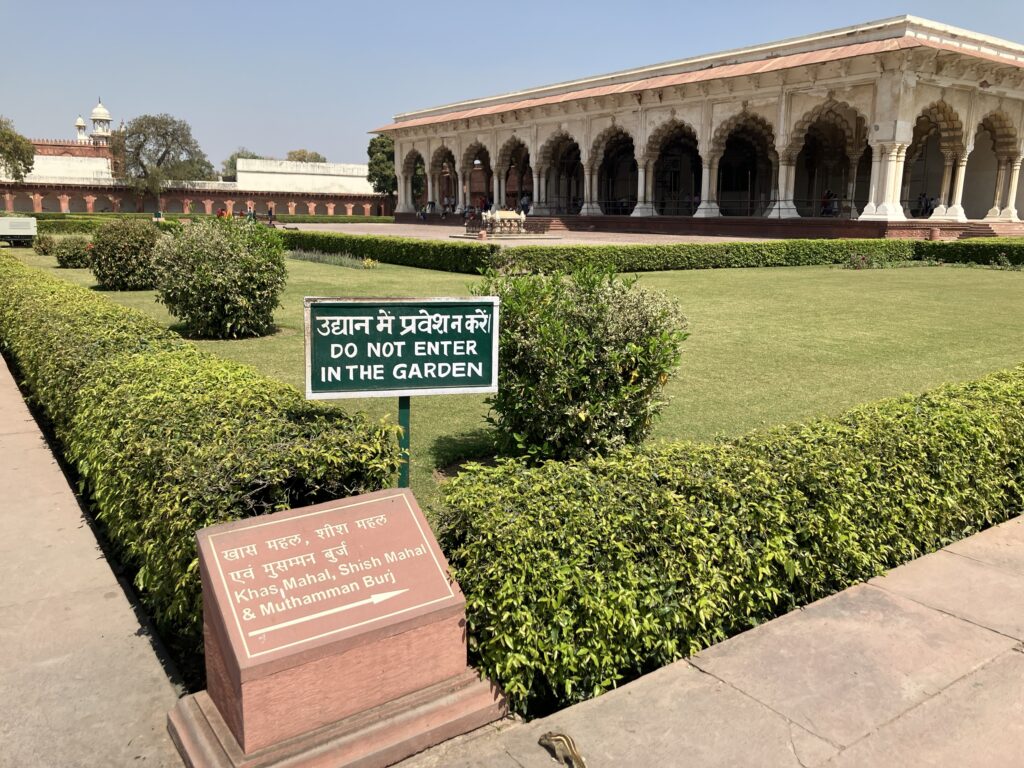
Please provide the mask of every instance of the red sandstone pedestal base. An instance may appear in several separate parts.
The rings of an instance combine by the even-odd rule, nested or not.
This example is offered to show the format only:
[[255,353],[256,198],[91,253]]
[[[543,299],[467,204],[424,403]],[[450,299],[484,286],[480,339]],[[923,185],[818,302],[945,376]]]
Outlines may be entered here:
[[505,699],[496,688],[481,680],[472,669],[463,674],[311,732],[248,754],[244,753],[216,707],[205,691],[182,698],[168,716],[168,730],[189,768],[338,768],[342,766],[357,768],[376,768],[391,765],[432,746],[498,719],[506,713]]
[[207,690],[181,700],[168,717],[168,730],[186,763],[197,768],[322,768],[344,766],[371,768],[390,765],[426,748],[500,718],[507,712],[503,694],[467,666],[465,600],[414,498],[407,489],[394,489],[214,526],[198,532],[199,564],[203,588]]

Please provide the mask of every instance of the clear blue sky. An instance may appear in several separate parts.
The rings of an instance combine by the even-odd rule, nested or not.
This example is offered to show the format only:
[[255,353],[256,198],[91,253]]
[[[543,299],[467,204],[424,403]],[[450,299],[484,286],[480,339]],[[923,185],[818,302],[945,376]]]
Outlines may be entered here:
[[215,167],[239,145],[274,157],[300,147],[318,150],[335,162],[364,162],[368,130],[386,123],[399,112],[788,37],[909,13],[1024,43],[1024,2],[1020,0],[938,0],[897,5],[890,1],[830,2],[750,2],[743,0],[708,2],[552,2],[381,2],[377,0],[269,2],[113,0],[37,3],[24,0],[0,0],[0,110],[29,138],[71,137],[77,114],[87,115],[100,95],[116,121],[147,113],[165,112],[187,120]]

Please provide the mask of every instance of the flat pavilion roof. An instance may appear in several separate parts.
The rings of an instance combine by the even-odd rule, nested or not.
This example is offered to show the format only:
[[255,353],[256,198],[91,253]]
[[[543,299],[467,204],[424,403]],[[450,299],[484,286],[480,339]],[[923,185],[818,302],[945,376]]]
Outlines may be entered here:
[[375,133],[497,114],[505,112],[614,94],[632,93],[719,79],[758,74],[859,56],[924,47],[961,54],[1006,66],[1024,69],[1024,46],[1011,42],[912,16],[902,16],[782,41],[671,62],[599,76],[396,115],[393,123],[370,131]]

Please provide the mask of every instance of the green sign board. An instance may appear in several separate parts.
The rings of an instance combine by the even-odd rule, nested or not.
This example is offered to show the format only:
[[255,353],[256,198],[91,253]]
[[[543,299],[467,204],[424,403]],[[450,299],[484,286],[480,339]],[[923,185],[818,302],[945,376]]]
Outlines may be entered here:
[[498,297],[403,299],[308,298],[304,299],[306,346],[306,397],[313,399],[497,392],[499,303]]

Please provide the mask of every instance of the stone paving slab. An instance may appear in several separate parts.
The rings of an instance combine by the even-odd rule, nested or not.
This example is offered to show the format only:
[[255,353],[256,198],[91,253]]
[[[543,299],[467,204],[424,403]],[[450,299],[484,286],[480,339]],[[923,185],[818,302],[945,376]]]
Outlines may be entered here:
[[919,559],[868,582],[877,587],[1014,638],[1024,641],[1024,573],[1017,573],[947,551],[940,551],[932,556]]
[[5,363],[0,362],[0,547],[0,650],[5,658],[0,673],[0,766],[13,768],[99,766],[181,766],[181,762],[166,732],[166,715],[178,696],[118,581],[108,565],[68,483],[26,407]]
[[589,768],[641,765],[672,765],[723,768],[740,765],[819,766],[838,751],[833,746],[742,693],[683,661],[667,666],[603,696],[566,709],[547,718],[499,730],[486,736],[474,735],[451,748],[434,750],[402,763],[402,768],[431,768],[454,765],[483,767],[508,758],[524,768],[547,768],[554,765],[547,751],[538,745],[538,738],[548,730],[572,735]]
[[1024,764],[1024,654],[1017,648],[1003,654],[975,673],[958,681],[941,693],[866,739],[852,746],[827,764],[828,768],[881,768],[888,766],[903,768],[1016,768]]
[[962,556],[1019,573],[1024,573],[1024,517],[1019,517],[948,546],[947,550]]
[[731,684],[819,736],[843,747],[851,744],[1016,645],[1016,641],[863,583],[705,650],[691,660],[696,666]]

